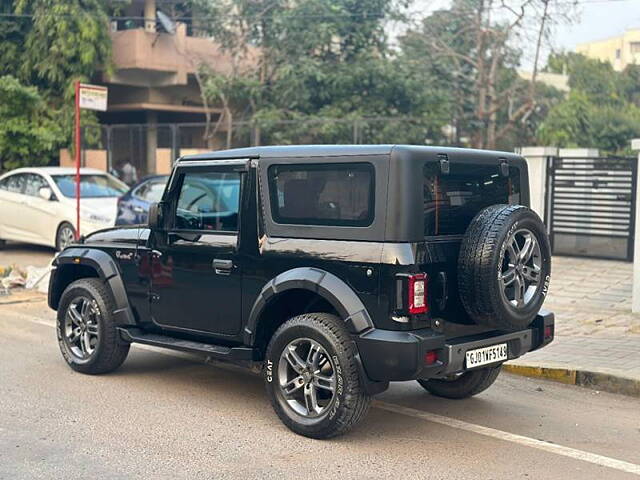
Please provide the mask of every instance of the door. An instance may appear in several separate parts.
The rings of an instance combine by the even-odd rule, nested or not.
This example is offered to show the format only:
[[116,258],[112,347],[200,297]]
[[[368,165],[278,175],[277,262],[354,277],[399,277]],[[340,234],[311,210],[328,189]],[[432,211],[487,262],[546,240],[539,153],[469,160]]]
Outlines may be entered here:
[[169,231],[153,235],[156,243],[152,271],[152,320],[163,327],[196,333],[201,332],[218,335],[234,335],[239,333],[241,318],[241,276],[242,272],[238,250],[239,216],[242,181],[246,178],[246,174],[232,165],[221,167],[188,167],[179,169],[176,174],[175,188],[172,183],[170,207]]
[[58,210],[58,202],[56,198],[52,196],[49,200],[40,197],[39,192],[41,188],[48,188],[52,191],[51,187],[44,177],[35,173],[28,174],[25,183],[24,196],[25,207],[23,220],[30,235],[36,240],[54,245],[57,225],[60,220],[56,214]]
[[18,173],[3,178],[0,184],[0,210],[2,213],[0,220],[0,238],[7,240],[11,240],[29,242],[34,240],[33,236],[28,230],[27,222],[24,220],[27,208],[26,203],[26,197],[24,193],[25,186],[28,174],[24,173]]

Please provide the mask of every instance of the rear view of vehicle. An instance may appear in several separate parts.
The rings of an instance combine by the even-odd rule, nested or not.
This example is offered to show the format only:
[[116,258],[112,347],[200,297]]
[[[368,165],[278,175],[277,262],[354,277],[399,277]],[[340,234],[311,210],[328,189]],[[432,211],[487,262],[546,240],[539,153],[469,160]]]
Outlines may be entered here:
[[[553,314],[540,310],[547,292],[550,278],[550,250],[545,227],[536,213],[529,209],[529,190],[526,163],[521,157],[497,152],[451,150],[432,156],[424,162],[411,162],[408,157],[415,158],[409,150],[396,152],[398,161],[392,163],[391,178],[408,187],[401,195],[390,193],[390,201],[407,220],[400,222],[399,235],[411,243],[404,264],[388,267],[401,292],[396,295],[395,318],[415,328],[428,327],[445,338],[444,348],[425,351],[425,369],[419,373],[419,383],[433,394],[451,398],[463,398],[481,392],[494,382],[503,362],[549,343],[553,337]],[[398,245],[384,245],[388,254],[394,253]],[[421,206],[410,199],[421,198]]]

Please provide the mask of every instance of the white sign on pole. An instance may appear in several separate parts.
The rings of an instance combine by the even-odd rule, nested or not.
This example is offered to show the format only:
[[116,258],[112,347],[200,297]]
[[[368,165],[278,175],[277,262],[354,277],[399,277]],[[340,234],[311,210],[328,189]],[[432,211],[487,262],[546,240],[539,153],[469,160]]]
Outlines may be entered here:
[[103,111],[107,111],[107,105],[108,91],[107,87],[85,84],[80,84],[79,93],[79,104],[80,108],[85,109]]

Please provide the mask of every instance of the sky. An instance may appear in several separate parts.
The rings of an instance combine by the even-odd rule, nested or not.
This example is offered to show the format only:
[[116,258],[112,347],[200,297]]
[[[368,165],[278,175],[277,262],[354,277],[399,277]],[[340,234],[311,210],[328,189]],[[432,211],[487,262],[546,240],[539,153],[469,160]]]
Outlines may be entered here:
[[[575,0],[578,4],[568,22],[553,27],[550,47],[554,51],[573,51],[577,44],[602,39],[620,34],[629,28],[640,28],[640,0]],[[431,11],[441,8],[447,8],[451,0],[416,0],[411,9],[419,16],[425,16]],[[524,46],[525,54],[522,59],[523,69],[531,69],[533,61],[532,56],[527,54],[529,49]],[[566,4],[573,0],[556,0]],[[545,64],[546,56],[542,61],[540,66]],[[545,51],[547,55],[550,50]]]

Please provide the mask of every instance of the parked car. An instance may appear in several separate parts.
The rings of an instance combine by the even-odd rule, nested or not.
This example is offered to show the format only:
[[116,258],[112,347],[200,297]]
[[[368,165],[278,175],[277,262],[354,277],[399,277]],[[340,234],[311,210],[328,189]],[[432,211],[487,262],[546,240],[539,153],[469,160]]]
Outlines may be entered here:
[[[74,241],[76,218],[76,197],[75,168],[42,167],[40,168],[22,168],[11,171],[0,176],[0,243],[9,240],[49,246],[61,250]],[[112,227],[115,223],[117,200],[128,188],[125,184],[111,175],[96,169],[82,168],[80,186],[81,208],[80,234],[86,235],[102,228]]]
[[159,201],[161,197],[168,179],[169,175],[158,175],[146,177],[136,184],[118,200],[118,205],[116,221],[116,225],[128,225],[145,224],[147,220],[149,208],[151,204]]
[[415,380],[432,395],[456,399],[477,395],[494,384],[503,363],[550,344],[554,336],[554,314],[541,309],[549,286],[551,254],[544,224],[530,208],[527,164],[522,157],[510,153],[437,147],[361,146],[258,147],[187,156],[178,161],[160,202],[150,208],[148,226],[114,228],[89,235],[82,245],[68,247],[55,259],[49,287],[48,305],[57,312],[57,339],[62,355],[72,369],[87,374],[107,373],[122,365],[133,342],[203,354],[214,359],[262,368],[267,395],[281,421],[294,432],[317,439],[343,434],[365,416],[372,396],[388,388],[389,382]]

